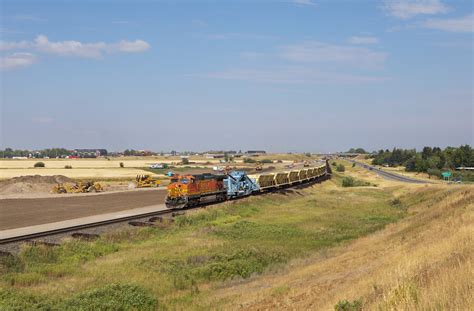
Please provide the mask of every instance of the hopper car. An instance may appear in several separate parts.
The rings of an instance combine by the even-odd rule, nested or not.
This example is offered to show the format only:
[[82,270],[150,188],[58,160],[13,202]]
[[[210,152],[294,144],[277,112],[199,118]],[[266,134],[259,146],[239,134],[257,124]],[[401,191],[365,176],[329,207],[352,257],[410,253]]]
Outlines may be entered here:
[[306,168],[299,170],[295,170],[271,173],[248,175],[242,171],[232,171],[225,174],[211,174],[182,175],[174,176],[167,188],[167,195],[165,203],[168,208],[178,209],[188,207],[196,206],[202,203],[215,202],[219,202],[243,197],[258,193],[270,191],[316,180],[325,176],[330,173],[330,169],[327,163],[319,166]]

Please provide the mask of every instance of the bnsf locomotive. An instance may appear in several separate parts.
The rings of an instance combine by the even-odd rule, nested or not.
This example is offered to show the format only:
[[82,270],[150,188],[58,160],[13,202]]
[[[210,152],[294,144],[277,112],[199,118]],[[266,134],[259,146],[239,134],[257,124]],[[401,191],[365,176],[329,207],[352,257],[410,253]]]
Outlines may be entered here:
[[316,167],[268,174],[248,175],[244,172],[240,171],[233,171],[225,175],[205,174],[173,176],[167,189],[166,206],[169,208],[183,208],[197,205],[201,203],[210,202],[218,202],[250,195],[258,192],[269,191],[315,180],[325,176],[329,173],[328,163]]

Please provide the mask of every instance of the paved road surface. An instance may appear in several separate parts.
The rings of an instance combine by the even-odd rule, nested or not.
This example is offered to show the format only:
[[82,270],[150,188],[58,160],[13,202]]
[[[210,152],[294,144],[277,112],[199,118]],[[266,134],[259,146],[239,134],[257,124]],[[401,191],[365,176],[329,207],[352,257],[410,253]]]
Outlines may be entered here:
[[426,184],[431,182],[407,177],[397,174],[389,172],[383,170],[367,164],[350,159],[344,158],[348,161],[354,163],[359,166],[366,169],[371,171],[381,176],[386,179],[391,180],[409,183]]
[[70,197],[27,199],[0,199],[0,230],[10,229],[48,223],[83,217],[96,215],[165,203],[166,191],[162,189],[154,190],[146,191],[130,191],[99,195]]

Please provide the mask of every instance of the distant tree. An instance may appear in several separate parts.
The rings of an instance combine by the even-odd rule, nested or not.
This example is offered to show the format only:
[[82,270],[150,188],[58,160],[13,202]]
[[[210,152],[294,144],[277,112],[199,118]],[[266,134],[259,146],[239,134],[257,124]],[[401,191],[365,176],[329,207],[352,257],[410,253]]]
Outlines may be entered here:
[[189,164],[189,159],[187,158],[182,158],[182,161],[181,161],[183,165],[185,165]]
[[348,153],[352,153],[363,154],[368,153],[362,148],[351,148],[346,152]]
[[34,165],[35,168],[43,168],[45,167],[45,163],[43,162],[36,162]]
[[421,154],[423,160],[425,160],[429,158],[433,153],[433,149],[430,147],[424,147]]
[[255,160],[251,158],[244,158],[243,161],[245,163],[256,163],[256,160]]

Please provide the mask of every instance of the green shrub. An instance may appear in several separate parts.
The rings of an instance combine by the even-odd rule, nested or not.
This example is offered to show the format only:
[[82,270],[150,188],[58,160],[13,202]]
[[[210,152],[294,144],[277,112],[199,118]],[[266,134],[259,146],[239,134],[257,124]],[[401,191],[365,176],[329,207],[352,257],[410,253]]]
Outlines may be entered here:
[[433,176],[440,178],[441,176],[441,171],[439,169],[431,168],[427,170],[427,173],[430,177]]
[[342,186],[345,187],[354,187],[355,182],[354,178],[353,178],[349,176],[342,178]]
[[352,162],[352,167],[355,167],[356,165],[355,161],[353,164]]
[[182,162],[183,165],[185,165],[189,164],[189,159],[187,158],[182,158],[181,162]]
[[269,159],[263,159],[259,162],[266,164],[271,163],[273,163],[273,161]]
[[65,165],[65,167],[63,168],[68,169],[72,169],[72,166],[70,165]]
[[112,284],[104,287],[91,290],[68,299],[63,302],[60,309],[65,310],[156,310],[157,301],[149,293],[139,286],[133,285]]
[[119,165],[122,169],[124,167],[124,163],[122,162],[120,162]]
[[34,165],[35,168],[40,167],[41,168],[45,167],[45,163],[43,162],[36,162]]
[[401,205],[401,200],[399,198],[395,198],[390,201],[390,205],[395,206]]
[[0,289],[0,310],[16,310],[20,311],[25,310],[57,310],[53,306],[52,302],[48,301],[48,297],[43,297],[30,294],[25,294],[17,289],[13,290],[4,289]]
[[344,172],[345,170],[345,166],[343,164],[339,164],[336,169],[338,172]]
[[[342,179],[342,186],[345,187],[355,187],[366,186],[370,186],[371,184],[370,182],[362,181],[364,180],[359,180],[349,176],[347,176]],[[375,184],[374,186],[376,186]]]
[[337,311],[358,311],[362,310],[362,301],[360,300],[355,300],[351,302],[347,300],[341,300],[335,305],[334,309]]
[[332,163],[332,166],[337,166],[337,164],[334,160]]
[[256,160],[255,160],[251,158],[244,158],[243,162],[246,163],[256,163]]

